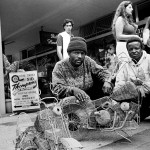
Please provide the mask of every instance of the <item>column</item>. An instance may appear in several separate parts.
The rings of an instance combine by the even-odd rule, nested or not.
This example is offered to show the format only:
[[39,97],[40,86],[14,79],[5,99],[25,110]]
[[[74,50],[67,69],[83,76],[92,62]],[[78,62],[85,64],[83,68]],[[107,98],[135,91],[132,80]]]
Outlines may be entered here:
[[1,19],[0,21],[0,85],[1,83],[0,90],[0,114],[5,114],[6,113],[5,100],[4,87],[4,83],[3,68],[3,59],[2,46],[2,42],[1,27]]

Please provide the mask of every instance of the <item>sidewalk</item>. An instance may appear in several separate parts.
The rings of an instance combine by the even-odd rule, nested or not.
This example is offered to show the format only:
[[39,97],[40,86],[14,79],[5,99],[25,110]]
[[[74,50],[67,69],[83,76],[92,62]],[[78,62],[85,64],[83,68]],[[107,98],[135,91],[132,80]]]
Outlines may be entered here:
[[[124,141],[128,142],[116,133],[114,132],[104,132],[100,131],[86,130],[87,131],[85,137],[84,135],[84,139],[81,141],[80,141],[84,148],[83,150],[95,150],[108,148],[108,150],[111,148],[106,147],[122,139]],[[6,116],[1,116],[0,121],[0,150],[15,150],[15,146],[14,144],[16,136],[16,132],[17,120],[18,115],[14,116],[4,115]],[[130,130],[128,134],[133,135],[132,140],[137,142],[139,141],[135,140],[136,136],[136,134],[143,133],[145,134],[148,130],[150,134],[150,121],[146,121],[146,122],[141,123],[138,129],[134,130]],[[35,118],[36,117],[36,113],[31,113],[29,114],[31,118]],[[88,136],[90,136],[90,139],[88,139]],[[126,147],[126,145],[123,146]],[[120,143],[119,141],[118,144]],[[139,144],[138,146],[140,146]],[[115,148],[114,150],[116,150]],[[143,132],[144,131],[146,132]]]
[[[17,119],[18,115],[12,116],[9,115],[11,114],[7,114],[5,115],[1,115],[0,122],[0,150],[15,150],[15,143],[16,135]],[[36,113],[33,113],[29,115],[31,116],[29,117],[34,118],[36,115]]]
[[[85,150],[148,150],[150,149],[150,119],[148,122],[144,122],[140,124],[139,128],[136,130],[131,130],[127,133],[132,136],[128,138],[131,140],[131,143],[125,139],[118,135],[114,132],[101,132],[99,138],[96,140],[89,141],[85,141],[81,142],[82,144],[85,148]],[[149,146],[149,147],[146,148],[146,146]]]
[[15,140],[16,136],[15,132],[16,128],[16,116],[8,117],[10,116],[6,115],[4,117],[3,115],[1,119],[0,117],[0,150],[14,150],[14,143],[13,143]]
[[150,129],[146,129],[148,130],[145,130],[136,134],[131,137],[132,143],[128,142],[123,139],[117,141],[112,143],[100,148],[95,149],[97,150],[101,149],[99,150],[150,150]]

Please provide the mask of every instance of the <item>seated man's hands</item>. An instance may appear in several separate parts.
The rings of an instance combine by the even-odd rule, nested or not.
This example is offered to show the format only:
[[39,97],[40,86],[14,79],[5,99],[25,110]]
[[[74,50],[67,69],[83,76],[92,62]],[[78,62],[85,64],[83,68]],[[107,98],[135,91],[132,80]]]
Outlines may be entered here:
[[106,93],[110,94],[112,92],[113,88],[111,83],[109,82],[104,82],[103,88],[102,89],[104,93]]
[[90,97],[82,90],[78,88],[75,87],[71,90],[73,90],[73,93],[76,98],[80,101],[85,101],[85,99],[90,99]]

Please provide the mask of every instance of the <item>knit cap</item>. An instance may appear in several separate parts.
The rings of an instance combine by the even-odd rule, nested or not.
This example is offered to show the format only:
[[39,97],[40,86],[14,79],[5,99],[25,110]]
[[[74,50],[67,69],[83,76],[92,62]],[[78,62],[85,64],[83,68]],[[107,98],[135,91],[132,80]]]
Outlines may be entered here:
[[72,38],[71,38],[67,51],[68,52],[77,51],[75,50],[80,50],[86,53],[87,53],[87,47],[86,40],[84,38],[80,37],[74,37]]

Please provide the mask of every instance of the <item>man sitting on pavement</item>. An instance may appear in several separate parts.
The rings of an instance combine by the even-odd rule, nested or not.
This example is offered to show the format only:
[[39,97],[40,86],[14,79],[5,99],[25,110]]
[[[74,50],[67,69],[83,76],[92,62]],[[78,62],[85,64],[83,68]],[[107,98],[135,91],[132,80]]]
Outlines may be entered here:
[[[150,100],[149,102],[150,96],[150,55],[146,53],[143,49],[143,44],[141,40],[136,38],[131,38],[133,39],[128,40],[126,45],[130,58],[131,58],[129,62],[127,63],[122,64],[117,74],[116,79],[114,90],[115,91],[119,90],[120,89],[128,82],[134,83],[134,84],[139,92],[140,92],[141,98],[140,105],[141,103],[140,112],[140,117],[141,121],[143,120],[150,115]],[[129,94],[134,94],[132,93],[131,93]]]
[[[73,37],[70,42],[67,50],[69,57],[69,58],[57,62],[53,70],[52,75],[52,82],[54,85],[54,89],[53,89],[55,93],[57,92],[60,99],[74,97],[79,103],[84,104],[87,106],[87,111],[90,113],[94,106],[93,105],[90,96],[92,96],[88,93],[93,93],[95,89],[91,90],[89,90],[93,88],[93,76],[96,76],[99,80],[103,82],[103,87],[100,92],[98,93],[102,93],[102,89],[104,93],[110,93],[112,89],[112,87],[110,81],[110,75],[108,71],[101,66],[97,64],[94,60],[87,56],[86,55],[87,51],[87,47],[85,39],[80,37]],[[102,86],[96,83],[97,87],[95,88],[98,88],[98,86]]]

